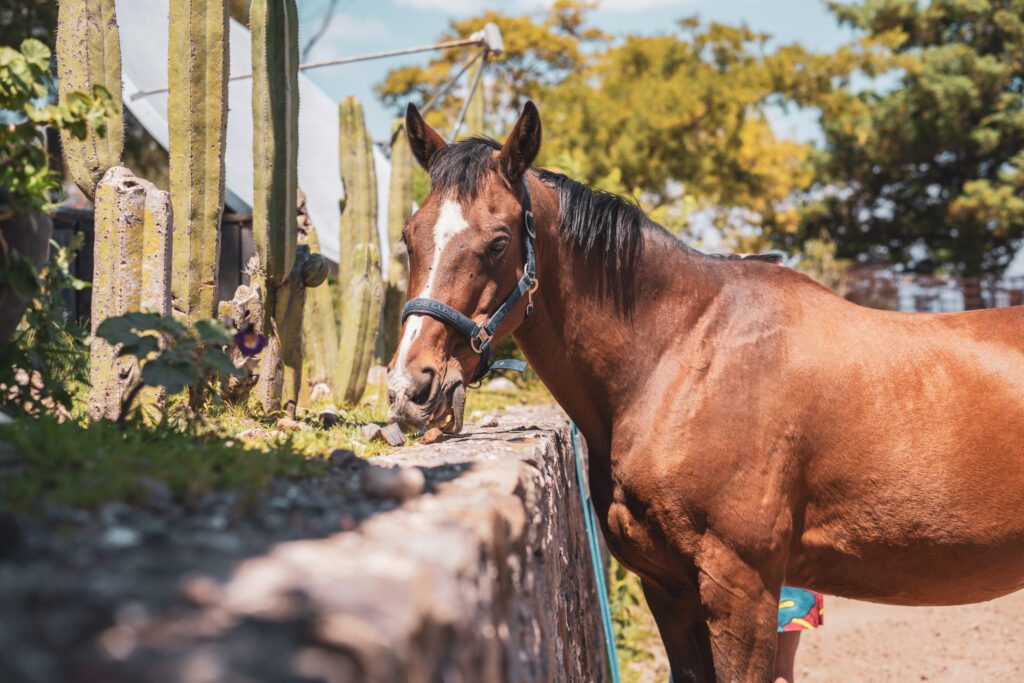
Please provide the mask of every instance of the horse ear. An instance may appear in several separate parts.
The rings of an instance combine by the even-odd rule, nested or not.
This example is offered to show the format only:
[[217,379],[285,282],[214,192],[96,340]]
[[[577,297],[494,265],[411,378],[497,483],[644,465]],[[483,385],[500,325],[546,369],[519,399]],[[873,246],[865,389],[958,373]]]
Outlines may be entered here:
[[542,130],[540,118],[537,108],[532,101],[527,101],[521,115],[512,131],[503,146],[498,159],[499,167],[506,178],[514,184],[519,181],[535,159],[540,149],[542,137]]
[[409,103],[406,114],[406,123],[405,127],[412,153],[422,167],[428,171],[431,159],[435,154],[446,148],[447,144],[441,135],[427,124],[414,104]]

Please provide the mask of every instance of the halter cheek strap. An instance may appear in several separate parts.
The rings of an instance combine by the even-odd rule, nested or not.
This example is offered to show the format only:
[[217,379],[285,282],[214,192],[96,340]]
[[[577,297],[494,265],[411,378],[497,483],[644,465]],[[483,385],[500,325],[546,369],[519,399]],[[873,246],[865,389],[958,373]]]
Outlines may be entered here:
[[494,369],[525,371],[526,362],[514,359],[506,359],[490,363],[489,359],[494,336],[503,321],[524,295],[528,297],[524,320],[529,318],[533,311],[532,296],[538,285],[534,244],[536,237],[536,229],[527,178],[523,175],[524,197],[522,203],[524,222],[524,244],[525,258],[524,271],[516,286],[495,312],[484,322],[480,324],[448,305],[431,298],[413,298],[406,303],[402,315],[402,323],[411,315],[424,315],[432,317],[458,330],[469,339],[471,347],[481,357],[477,372],[471,382],[477,382]]

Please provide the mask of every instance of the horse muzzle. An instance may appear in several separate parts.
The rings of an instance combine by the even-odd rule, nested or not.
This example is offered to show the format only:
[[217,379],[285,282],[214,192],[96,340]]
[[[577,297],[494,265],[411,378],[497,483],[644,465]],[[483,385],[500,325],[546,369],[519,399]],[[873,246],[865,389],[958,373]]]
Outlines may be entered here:
[[436,426],[446,433],[455,434],[462,430],[465,405],[465,385],[460,372],[456,369],[449,369],[442,378],[425,386],[421,378],[419,382],[403,373],[389,372],[388,379],[389,422],[398,422],[405,431],[420,431]]

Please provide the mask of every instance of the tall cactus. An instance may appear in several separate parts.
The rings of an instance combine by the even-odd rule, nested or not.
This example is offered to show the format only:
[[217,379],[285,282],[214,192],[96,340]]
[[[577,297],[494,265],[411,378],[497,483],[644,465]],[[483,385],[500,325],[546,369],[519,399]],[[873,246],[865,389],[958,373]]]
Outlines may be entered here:
[[[295,266],[297,239],[296,210],[298,131],[298,24],[295,0],[252,0],[250,11],[253,77],[252,91],[254,184],[253,231],[258,263],[255,271],[250,273],[253,284],[261,288],[265,297],[263,332],[270,339],[261,363],[258,394],[265,411],[281,408],[281,396],[286,370],[283,358],[294,359],[295,353],[281,346],[301,345],[301,335],[279,336],[285,327],[283,316],[287,309],[284,305],[292,298],[281,291]],[[293,376],[296,369],[289,366],[287,370]]]
[[[305,363],[304,370],[304,385],[310,402],[334,396],[334,375],[336,371],[338,352],[338,333],[330,287],[322,286],[308,292],[304,304],[302,322],[302,346]],[[305,244],[313,255],[320,255],[320,246],[316,229],[308,215],[305,197],[300,189],[298,196],[298,240],[300,249]],[[326,279],[326,260],[320,263],[324,270],[322,276]]]
[[108,91],[115,105],[113,114],[108,118],[87,124],[87,132],[84,138],[78,139],[67,130],[61,130],[61,140],[67,168],[72,178],[85,195],[93,199],[96,185],[108,170],[119,163],[123,145],[123,127],[120,47],[114,0],[61,0],[58,13],[57,60],[61,104],[66,103],[69,94],[75,92],[95,93],[99,88]]
[[[169,195],[119,165],[107,171],[96,188],[94,265],[91,324],[94,338],[90,353],[90,415],[95,419],[117,419],[123,398],[141,380],[136,360],[129,357],[116,358],[115,349],[94,334],[100,323],[107,318],[146,308],[165,315],[169,313],[171,233],[170,202]],[[158,392],[143,392],[140,399],[144,406],[161,400]]]
[[342,101],[339,108],[340,134],[340,170],[346,189],[347,203],[340,222],[339,257],[340,320],[341,328],[336,389],[342,401],[353,405],[360,400],[365,390],[379,325],[383,295],[377,220],[376,178],[370,140],[365,124],[362,106],[356,98],[350,97]]
[[173,258],[173,304],[176,313],[187,325],[214,315],[217,292],[217,272],[220,249],[220,228],[223,205],[225,174],[224,156],[227,118],[228,36],[227,0],[170,0],[168,81],[169,85],[168,116],[170,144],[170,185],[176,223]]
[[397,119],[392,126],[391,151],[391,171],[387,222],[390,253],[386,274],[387,284],[385,299],[384,328],[383,332],[385,361],[397,350],[401,325],[400,317],[408,284],[408,252],[401,235],[405,225],[411,215],[413,206],[413,161],[402,119]]

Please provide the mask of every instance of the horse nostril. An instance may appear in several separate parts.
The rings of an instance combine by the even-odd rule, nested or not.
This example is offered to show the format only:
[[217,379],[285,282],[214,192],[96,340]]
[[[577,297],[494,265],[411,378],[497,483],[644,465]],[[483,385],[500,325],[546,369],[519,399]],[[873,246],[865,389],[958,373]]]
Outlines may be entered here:
[[431,397],[436,372],[431,368],[424,368],[421,372],[420,386],[414,395],[410,397],[410,400],[417,405],[424,405],[428,403]]
[[396,395],[396,391],[388,389],[387,394],[387,400],[389,405],[393,405],[395,401]]

